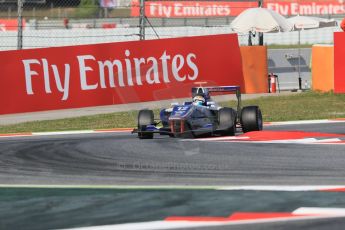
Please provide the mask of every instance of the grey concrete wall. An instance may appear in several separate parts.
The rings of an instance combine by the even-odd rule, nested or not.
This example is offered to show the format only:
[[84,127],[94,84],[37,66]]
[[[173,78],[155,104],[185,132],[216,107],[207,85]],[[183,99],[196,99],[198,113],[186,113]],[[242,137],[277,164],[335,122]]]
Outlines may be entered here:
[[[298,70],[299,62],[299,53],[298,49],[268,49],[268,69],[269,73],[273,73],[278,75],[281,90],[291,90],[299,88],[298,80],[299,76]],[[310,67],[311,63],[311,48],[301,48],[300,51],[300,75],[302,79],[302,88],[310,88],[311,84],[311,72]]]

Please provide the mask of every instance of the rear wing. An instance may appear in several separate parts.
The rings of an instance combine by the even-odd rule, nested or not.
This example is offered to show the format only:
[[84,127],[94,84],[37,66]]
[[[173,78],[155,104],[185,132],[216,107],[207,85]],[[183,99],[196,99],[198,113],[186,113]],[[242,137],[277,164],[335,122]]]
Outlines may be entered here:
[[239,90],[240,90],[240,86],[214,86],[210,87],[203,87],[209,90],[209,92],[235,92]]
[[207,101],[207,99],[210,99],[210,93],[215,92],[235,92],[236,94],[237,99],[238,103],[237,107],[238,111],[240,110],[241,106],[241,97],[240,86],[217,86],[205,87],[199,86],[201,87],[193,87],[192,90],[192,97],[194,97],[197,95],[203,95]]

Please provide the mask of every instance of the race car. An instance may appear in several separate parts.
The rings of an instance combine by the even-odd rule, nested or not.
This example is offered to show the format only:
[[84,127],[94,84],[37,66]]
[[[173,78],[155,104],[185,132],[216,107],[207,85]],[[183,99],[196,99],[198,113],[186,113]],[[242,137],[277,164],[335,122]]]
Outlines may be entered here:
[[[137,128],[131,133],[137,133],[139,139],[152,139],[154,134],[167,135],[171,137],[176,137],[189,138],[211,136],[234,136],[239,127],[243,132],[258,131],[262,130],[263,126],[262,113],[258,106],[251,106],[241,107],[241,95],[239,86],[218,86],[214,87],[192,87],[192,101],[188,101],[181,104],[176,103],[172,103],[170,108],[160,110],[160,118],[155,120],[153,111],[148,109],[140,110],[137,119]],[[236,92],[237,106],[236,110],[229,107],[222,107],[212,100],[210,94],[213,92]]]

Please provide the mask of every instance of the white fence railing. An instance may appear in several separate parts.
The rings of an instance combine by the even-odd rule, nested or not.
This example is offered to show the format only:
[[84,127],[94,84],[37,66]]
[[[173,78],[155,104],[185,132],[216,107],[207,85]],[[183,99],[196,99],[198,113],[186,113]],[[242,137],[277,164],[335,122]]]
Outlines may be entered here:
[[[116,28],[112,29],[78,29],[34,30],[24,30],[23,35],[23,49],[31,48],[64,46],[101,43],[110,42],[128,41],[139,40],[138,32],[138,28]],[[156,32],[160,38],[167,38],[204,35],[233,33],[228,26],[220,27],[215,27],[157,27],[154,32],[151,28],[146,28],[146,39],[158,39]],[[336,31],[340,31],[340,27],[331,27],[312,30],[301,31],[300,42],[302,44],[333,44],[333,33]],[[295,32],[275,33],[270,33],[264,34],[264,43],[267,45],[275,44],[288,45],[293,45],[298,44],[298,32],[294,31]],[[1,40],[0,50],[12,50],[16,49],[17,43],[17,32],[13,31],[2,31],[0,34],[0,42]],[[239,35],[239,41],[240,45],[246,45],[248,40],[246,35]]]

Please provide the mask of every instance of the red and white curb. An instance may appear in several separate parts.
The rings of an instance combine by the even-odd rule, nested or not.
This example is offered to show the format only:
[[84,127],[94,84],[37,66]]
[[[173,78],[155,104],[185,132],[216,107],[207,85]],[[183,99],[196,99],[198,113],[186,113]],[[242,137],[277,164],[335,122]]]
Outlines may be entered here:
[[43,136],[62,135],[88,134],[103,133],[129,133],[134,129],[130,128],[116,128],[112,129],[108,129],[90,130],[84,130],[68,131],[64,131],[44,132],[34,132],[16,133],[4,134],[0,134],[0,138],[3,137],[20,137],[39,136]]
[[219,142],[235,142],[258,143],[273,143],[280,144],[284,143],[289,144],[293,143],[294,144],[345,144],[345,134],[341,134],[323,133],[315,132],[293,131],[267,131],[263,130],[265,131],[250,132],[236,136],[215,137],[192,139],[187,139],[184,141],[196,141]]
[[110,225],[75,228],[73,229],[84,230],[108,230],[112,229],[121,230],[145,230],[168,229],[189,228],[231,225],[255,224],[282,221],[292,221],[305,220],[329,218],[345,217],[345,208],[329,208],[307,207],[301,207],[291,212],[236,212],[227,217],[216,217],[194,216],[172,216],[160,221],[155,221]]
[[345,118],[338,118],[334,119],[329,119],[311,120],[306,120],[292,121],[274,122],[264,122],[264,125],[267,126],[271,126],[288,125],[295,125],[312,124],[319,124],[336,123],[343,123],[345,122]]
[[[0,138],[16,137],[44,136],[59,135],[91,134],[100,133],[130,133],[134,128],[114,128],[112,129],[108,129],[86,130],[66,131],[44,132],[30,132],[18,133],[0,134]],[[338,119],[311,120],[297,121],[273,122],[265,122],[264,125],[267,126],[281,126],[309,124],[314,124],[337,123],[345,123],[345,118],[340,118]],[[333,136],[334,138],[326,140],[314,140],[310,138],[304,140],[291,138],[290,140],[285,139],[283,140],[266,140],[266,143],[297,143],[312,143],[316,142],[322,144],[322,143],[326,144],[331,143],[340,143],[344,141],[337,139]],[[243,140],[248,139],[246,140],[252,142],[257,141],[260,143],[265,143],[264,140],[253,140],[249,137],[245,135],[239,135],[241,136],[231,137],[210,138],[200,139],[194,139],[200,141],[225,141],[229,140],[236,141]]]

